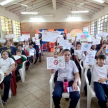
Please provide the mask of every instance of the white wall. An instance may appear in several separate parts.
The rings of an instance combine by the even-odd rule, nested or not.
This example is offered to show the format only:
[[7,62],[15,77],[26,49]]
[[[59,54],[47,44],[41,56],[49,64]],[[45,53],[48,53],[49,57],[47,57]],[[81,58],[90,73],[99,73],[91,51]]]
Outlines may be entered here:
[[0,8],[0,16],[4,16],[13,20],[19,21],[20,23],[20,17],[8,11],[3,8]]
[[[57,10],[53,10],[52,5],[50,6],[45,7],[47,8],[44,7],[43,9],[39,10],[37,11],[39,11],[39,15],[37,16],[43,16],[41,15],[48,14],[46,15],[51,14],[55,15],[53,16],[55,17],[45,17],[43,18],[43,22],[71,22],[66,20],[68,19],[66,17],[71,15],[70,10],[66,8],[62,7],[57,7]],[[21,15],[21,22],[31,22],[30,18],[34,16],[30,15]],[[80,22],[85,22],[90,21],[90,17],[85,14],[85,16],[84,14],[80,20]],[[76,20],[75,22],[77,22]]]
[[108,14],[108,7],[105,7],[105,8],[98,12],[92,16],[91,21],[95,20],[107,14]]

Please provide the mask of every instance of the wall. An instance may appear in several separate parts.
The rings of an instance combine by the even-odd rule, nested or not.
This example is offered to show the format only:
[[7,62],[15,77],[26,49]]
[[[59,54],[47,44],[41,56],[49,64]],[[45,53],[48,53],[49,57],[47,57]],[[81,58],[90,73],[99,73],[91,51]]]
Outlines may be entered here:
[[71,33],[71,30],[75,29],[79,29],[83,30],[83,27],[85,27],[89,25],[91,23],[89,22],[46,22],[38,23],[34,22],[36,23],[31,22],[27,22],[25,23],[21,23],[21,30],[24,31],[29,31],[31,36],[34,36],[36,32],[36,29],[67,29],[68,34],[70,31]]
[[20,17],[8,11],[3,8],[0,8],[0,16],[4,16],[13,20],[19,21],[20,23]]
[[108,14],[108,7],[105,7],[105,8],[98,12],[92,16],[91,21],[95,20],[107,14]]

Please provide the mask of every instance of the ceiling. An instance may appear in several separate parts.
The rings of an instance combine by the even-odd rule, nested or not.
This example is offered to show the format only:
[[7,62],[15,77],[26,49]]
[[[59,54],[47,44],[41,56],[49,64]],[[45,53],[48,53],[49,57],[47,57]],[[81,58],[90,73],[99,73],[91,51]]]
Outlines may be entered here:
[[[59,6],[60,7],[61,7],[69,9],[70,11],[73,10],[89,10],[89,14],[88,12],[87,15],[92,15],[96,13],[105,7],[108,7],[108,0],[104,0],[105,2],[103,4],[96,2],[93,0],[13,0],[13,1],[3,6],[0,6],[0,7],[4,7],[7,10],[11,12],[20,16],[22,14],[19,14],[23,11],[38,11],[44,8],[44,9],[50,5],[51,7],[52,5],[52,9],[57,10]],[[0,2],[4,1],[6,0],[0,0]]]

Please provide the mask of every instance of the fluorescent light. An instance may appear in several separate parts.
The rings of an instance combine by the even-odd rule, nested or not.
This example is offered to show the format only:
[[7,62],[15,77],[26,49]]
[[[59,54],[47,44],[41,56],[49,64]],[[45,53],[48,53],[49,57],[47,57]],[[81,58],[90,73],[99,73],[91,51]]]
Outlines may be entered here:
[[28,7],[28,5],[22,4],[20,5],[23,6]]
[[72,21],[73,22],[77,21],[81,21],[81,17],[69,17],[68,16],[67,21]]
[[12,0],[6,0],[2,2],[1,1],[0,5],[2,5],[9,4],[7,3],[14,1]]
[[41,18],[30,18],[31,22],[43,22],[43,19]]
[[92,0],[100,3],[104,3],[106,1],[100,0]]
[[38,14],[38,12],[21,12],[21,14]]
[[84,11],[71,11],[71,13],[88,13],[90,11],[86,10]]

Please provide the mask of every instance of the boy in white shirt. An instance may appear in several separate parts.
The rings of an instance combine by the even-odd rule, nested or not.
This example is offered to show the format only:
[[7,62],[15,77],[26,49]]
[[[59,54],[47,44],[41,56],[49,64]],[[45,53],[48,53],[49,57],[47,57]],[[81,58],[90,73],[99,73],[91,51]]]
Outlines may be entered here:
[[28,60],[32,63],[33,63],[33,57],[37,58],[36,57],[36,51],[33,47],[33,44],[31,43],[29,43],[29,48],[26,50],[30,53],[29,54]]
[[98,56],[97,57],[97,64],[93,65],[92,68],[92,78],[94,85],[94,89],[96,96],[98,99],[98,103],[100,107],[101,108],[107,108],[106,102],[107,104],[107,100],[106,95],[108,98],[108,85],[106,83],[108,80],[108,65],[104,65],[105,63],[105,59],[106,59],[105,55],[100,55]]
[[10,87],[10,82],[12,74],[11,73],[12,71],[15,67],[15,63],[13,59],[11,58],[9,58],[9,56],[8,51],[2,51],[1,54],[2,59],[1,57],[0,60],[0,71],[1,69],[4,73],[5,77],[3,81],[4,85],[4,93],[2,98],[2,102],[5,104],[8,98],[9,91]]
[[[68,79],[67,80],[69,83],[69,87],[71,87],[72,85],[74,92],[70,92],[70,96],[71,100],[70,103],[69,108],[75,108],[77,104],[80,97],[79,91],[76,90],[78,90],[77,85],[77,83],[79,79],[79,73],[77,67],[74,62],[75,61],[70,60],[71,54],[70,55],[70,50],[66,49],[63,51],[63,55],[65,58],[65,68],[58,68],[58,76],[57,80],[55,84],[53,95],[53,99],[55,107],[56,108],[60,108],[60,101],[62,96],[63,90],[63,85],[64,77]],[[51,73],[57,72],[56,71],[55,69],[51,69]]]
[[82,43],[78,42],[76,44],[76,50],[74,51],[75,61],[76,64],[79,70],[80,77],[81,77],[81,73],[80,60],[83,58],[84,54],[82,50],[81,49],[81,44]]

